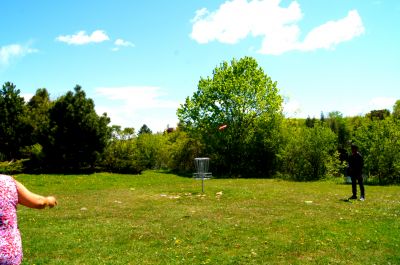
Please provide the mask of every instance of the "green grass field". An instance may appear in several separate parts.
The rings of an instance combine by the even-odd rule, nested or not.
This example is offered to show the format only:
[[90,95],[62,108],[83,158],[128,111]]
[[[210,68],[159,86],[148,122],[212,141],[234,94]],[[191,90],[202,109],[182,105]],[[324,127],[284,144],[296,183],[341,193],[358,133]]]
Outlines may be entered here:
[[205,194],[201,194],[201,181],[146,170],[142,175],[95,174],[91,175],[20,175],[16,178],[34,192],[45,195],[52,194],[58,197],[59,207],[49,210],[35,210],[19,206],[18,215],[24,250],[24,264],[400,264],[400,186],[366,186],[367,201],[344,202],[351,193],[351,186],[330,182],[312,182],[304,183],[259,179],[216,179],[205,181]]

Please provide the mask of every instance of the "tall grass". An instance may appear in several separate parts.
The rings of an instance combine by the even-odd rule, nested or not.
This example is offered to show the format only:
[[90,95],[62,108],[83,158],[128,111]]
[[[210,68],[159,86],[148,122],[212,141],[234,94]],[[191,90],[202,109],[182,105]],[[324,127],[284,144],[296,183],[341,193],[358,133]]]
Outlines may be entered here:
[[91,175],[21,175],[16,178],[33,191],[42,194],[55,194],[59,201],[59,207],[49,210],[39,211],[20,206],[18,212],[20,229],[22,234],[24,251],[24,264],[390,264],[400,264],[400,211],[400,186],[366,186],[367,201],[344,202],[351,192],[351,186],[329,182],[319,182],[301,183],[260,179],[216,179],[205,182],[205,194],[201,194],[201,181],[146,170],[142,175],[95,174]]

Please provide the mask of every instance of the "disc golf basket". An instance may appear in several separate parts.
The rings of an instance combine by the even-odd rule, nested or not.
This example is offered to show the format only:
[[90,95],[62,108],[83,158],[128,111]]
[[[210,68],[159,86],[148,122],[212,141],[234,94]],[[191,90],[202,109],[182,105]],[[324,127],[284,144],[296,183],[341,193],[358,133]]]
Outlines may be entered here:
[[202,158],[195,158],[195,161],[196,173],[194,173],[194,178],[197,179],[201,179],[202,181],[202,191],[204,194],[204,180],[209,179],[212,177],[212,173],[210,172],[208,172],[209,166],[209,158],[204,157]]

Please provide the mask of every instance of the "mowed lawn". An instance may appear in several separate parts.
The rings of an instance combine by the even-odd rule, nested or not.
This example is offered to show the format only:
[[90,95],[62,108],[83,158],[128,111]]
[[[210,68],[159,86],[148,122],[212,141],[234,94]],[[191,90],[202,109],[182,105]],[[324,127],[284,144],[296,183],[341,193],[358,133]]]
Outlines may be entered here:
[[344,199],[351,195],[351,186],[332,182],[312,182],[302,183],[263,179],[213,179],[205,182],[205,193],[201,194],[201,181],[153,171],[147,171],[140,175],[99,174],[85,175],[20,175],[16,177],[31,190],[40,194],[52,194],[58,197],[59,206],[49,210],[36,210],[18,206],[19,225],[23,239],[24,257],[23,264],[400,264],[400,186],[366,186],[366,201],[345,202]]

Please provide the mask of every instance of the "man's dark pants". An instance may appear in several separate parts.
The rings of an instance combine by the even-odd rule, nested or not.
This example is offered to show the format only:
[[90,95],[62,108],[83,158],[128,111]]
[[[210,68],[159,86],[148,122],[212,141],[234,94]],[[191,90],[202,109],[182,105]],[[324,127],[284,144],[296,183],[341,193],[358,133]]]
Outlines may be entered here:
[[352,186],[352,192],[354,197],[358,196],[357,195],[357,180],[360,187],[361,197],[363,197],[365,196],[365,192],[364,188],[363,179],[362,175],[358,176],[351,176]]

